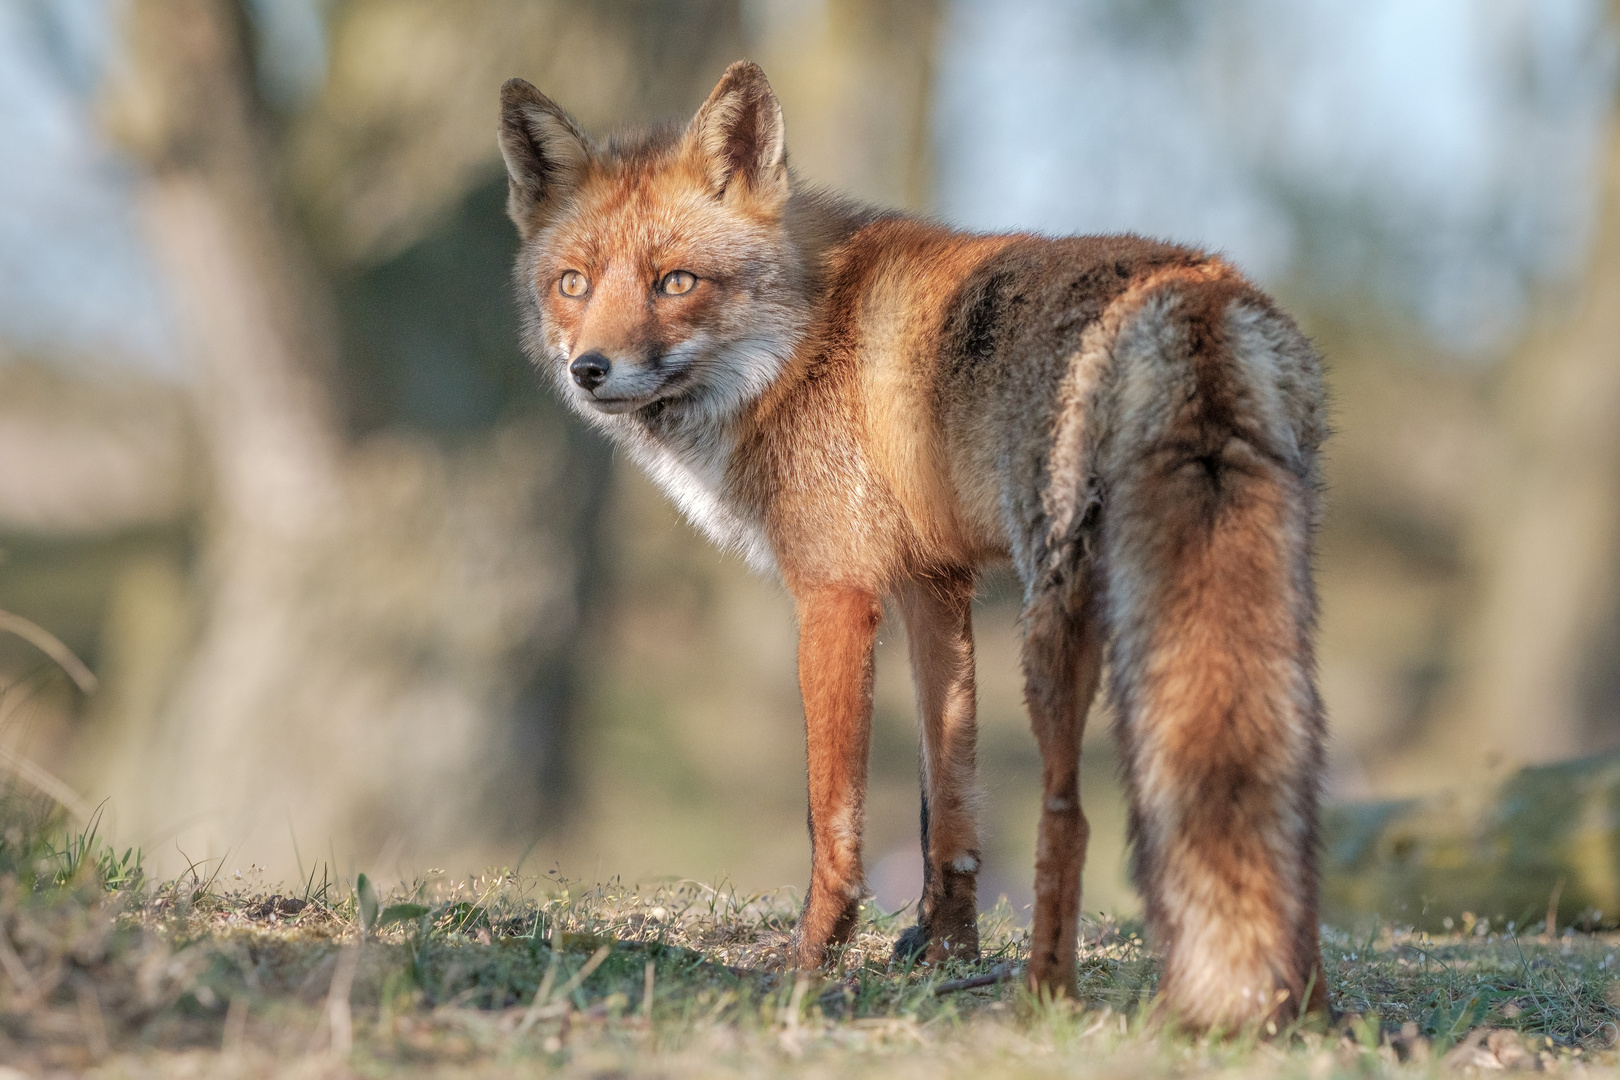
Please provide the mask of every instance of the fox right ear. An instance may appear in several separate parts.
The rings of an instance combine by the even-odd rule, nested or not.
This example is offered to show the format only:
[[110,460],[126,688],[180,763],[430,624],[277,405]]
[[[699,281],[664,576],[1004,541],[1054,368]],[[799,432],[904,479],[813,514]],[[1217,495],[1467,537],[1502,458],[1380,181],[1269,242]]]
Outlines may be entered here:
[[499,143],[509,178],[508,212],[525,240],[542,222],[548,211],[577,184],[590,157],[590,142],[570,116],[527,81],[513,77],[502,86]]
[[727,194],[741,189],[768,201],[778,201],[787,197],[788,177],[781,107],[758,64],[740,60],[729,67],[689,126],[687,138],[697,149],[715,192]]

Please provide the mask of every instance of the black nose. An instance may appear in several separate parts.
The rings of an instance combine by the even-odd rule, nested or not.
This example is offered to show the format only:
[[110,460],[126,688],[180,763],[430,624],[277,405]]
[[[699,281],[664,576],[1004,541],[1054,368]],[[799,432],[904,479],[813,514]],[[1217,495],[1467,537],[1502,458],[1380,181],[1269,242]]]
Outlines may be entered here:
[[598,351],[591,351],[580,355],[570,363],[570,372],[576,384],[588,391],[593,390],[607,378],[611,368],[611,363],[605,355]]

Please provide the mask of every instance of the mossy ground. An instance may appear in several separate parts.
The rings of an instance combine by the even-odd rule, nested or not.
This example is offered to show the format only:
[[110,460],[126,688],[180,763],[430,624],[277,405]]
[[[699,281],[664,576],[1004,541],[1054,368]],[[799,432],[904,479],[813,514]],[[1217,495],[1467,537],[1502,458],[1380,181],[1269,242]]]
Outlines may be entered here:
[[250,880],[210,878],[202,867],[178,881],[150,885],[87,834],[33,809],[19,816],[16,799],[6,803],[0,848],[0,1075],[197,1076],[682,1076],[1039,1075],[1130,1076],[1429,1074],[1450,1067],[1615,1071],[1620,938],[1609,934],[1515,935],[1480,924],[1446,937],[1382,926],[1359,935],[1328,932],[1324,945],[1333,998],[1343,1017],[1283,1031],[1195,1038],[1153,1021],[1154,962],[1135,926],[1100,918],[1086,924],[1078,1003],[1037,1001],[1015,981],[940,993],[943,984],[1021,965],[1027,941],[1020,921],[1004,906],[982,918],[983,959],[932,970],[890,967],[889,947],[908,919],[872,910],[834,969],[807,978],[781,972],[794,912],[791,896],[741,896],[728,889],[683,882],[644,887],[592,886],[498,872],[464,879],[435,875],[379,897],[371,887],[313,880],[279,893]]

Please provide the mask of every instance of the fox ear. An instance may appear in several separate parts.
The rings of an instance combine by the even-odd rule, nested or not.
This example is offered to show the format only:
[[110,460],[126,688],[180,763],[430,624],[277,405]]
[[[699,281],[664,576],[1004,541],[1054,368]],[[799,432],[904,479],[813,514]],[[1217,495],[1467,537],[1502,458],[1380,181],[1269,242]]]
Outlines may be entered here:
[[542,223],[547,212],[578,183],[590,156],[590,142],[568,114],[524,79],[512,78],[502,86],[499,143],[509,178],[508,213],[525,239]]
[[782,110],[759,65],[741,60],[731,65],[693,120],[686,136],[704,163],[716,194],[726,194],[741,188],[772,202],[785,198],[788,188]]

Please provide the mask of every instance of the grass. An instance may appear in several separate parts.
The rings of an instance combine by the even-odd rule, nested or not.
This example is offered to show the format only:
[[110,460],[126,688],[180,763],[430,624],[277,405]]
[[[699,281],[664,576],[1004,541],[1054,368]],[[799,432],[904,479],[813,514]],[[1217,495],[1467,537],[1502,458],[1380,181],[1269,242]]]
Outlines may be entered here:
[[983,917],[984,959],[935,969],[892,969],[886,957],[906,918],[872,910],[833,970],[804,978],[781,971],[794,911],[790,896],[754,896],[683,881],[642,888],[494,872],[463,879],[436,873],[391,891],[315,877],[284,893],[196,868],[175,882],[144,882],[136,853],[114,854],[90,824],[74,824],[48,803],[0,788],[0,1061],[27,1074],[89,1071],[99,1076],[497,1076],[539,1074],[606,1076],[999,1076],[1430,1075],[1446,1064],[1614,1069],[1620,939],[1608,934],[1520,935],[1477,921],[1439,938],[1383,924],[1361,936],[1329,932],[1324,943],[1332,996],[1345,1018],[1259,1037],[1193,1038],[1150,1022],[1155,965],[1136,925],[1100,918],[1086,924],[1078,1004],[1036,1000],[1014,981],[940,994],[941,984],[1021,964],[1028,940],[1006,905]]

